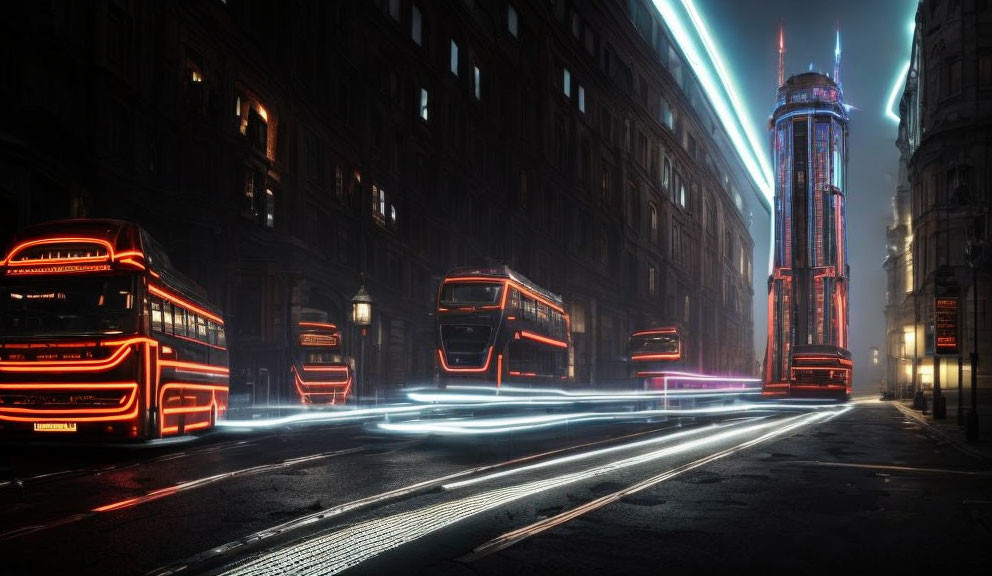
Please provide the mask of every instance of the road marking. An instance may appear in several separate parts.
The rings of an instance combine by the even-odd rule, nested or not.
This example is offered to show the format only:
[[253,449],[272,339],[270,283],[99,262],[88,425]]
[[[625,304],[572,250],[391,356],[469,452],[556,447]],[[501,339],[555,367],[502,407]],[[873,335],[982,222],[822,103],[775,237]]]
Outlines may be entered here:
[[916,472],[973,476],[992,476],[992,470],[986,471],[974,471],[947,469],[915,467],[883,464],[855,463],[829,462],[815,461],[794,461],[792,463],[822,466],[882,470],[886,470],[910,472]]
[[553,528],[633,494],[665,481],[686,472],[747,449],[753,446],[819,420],[825,420],[830,415],[822,412],[794,418],[792,423],[766,433],[761,436],[667,471],[557,515],[504,534],[477,547],[469,554],[458,560],[470,562],[511,546],[525,539]]
[[333,517],[370,505],[401,497],[441,485],[451,480],[478,473],[535,460],[556,454],[602,444],[669,430],[668,426],[599,440],[520,457],[506,461],[472,468],[342,504],[294,519],[213,548],[182,561],[152,570],[147,576],[166,576],[187,570],[190,566],[195,565],[257,542]]
[[277,463],[261,465],[179,483],[175,485],[148,492],[144,495],[115,502],[92,509],[87,512],[72,515],[42,524],[21,527],[0,533],[0,541],[7,540],[74,522],[103,513],[115,511],[140,505],[182,492],[198,488],[231,478],[249,475],[288,467],[312,461],[350,454],[362,451],[366,447],[358,447],[349,449],[289,459]]
[[[529,496],[632,466],[638,465],[741,435],[755,432],[777,425],[777,422],[768,422],[716,433],[644,454],[555,477],[491,490],[456,500],[438,503],[409,511],[364,521],[330,533],[304,540],[275,551],[257,556],[223,573],[229,576],[252,576],[293,574],[334,574],[359,564],[384,552],[420,538],[472,516]],[[823,413],[790,417],[786,422],[806,421],[813,417],[822,419]]]
[[0,483],[0,488],[15,484],[19,486],[55,481],[68,477],[76,478],[132,469],[152,464],[193,456],[218,452],[251,446],[256,443],[243,440],[203,447],[198,449],[162,455],[148,460],[119,464],[113,464],[105,466],[94,466],[39,474]]

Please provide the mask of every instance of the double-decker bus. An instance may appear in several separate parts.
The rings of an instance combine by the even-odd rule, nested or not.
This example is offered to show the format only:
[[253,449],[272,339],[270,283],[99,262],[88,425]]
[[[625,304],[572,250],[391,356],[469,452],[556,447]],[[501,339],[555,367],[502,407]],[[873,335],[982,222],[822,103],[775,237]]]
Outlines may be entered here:
[[223,317],[193,284],[175,270],[161,247],[137,224],[114,220],[72,219],[36,225],[20,231],[0,264],[0,435],[49,435],[144,440],[211,428],[227,409],[229,372]]
[[505,266],[482,268],[462,268],[451,271],[440,284],[437,306],[437,355],[436,370],[441,386],[454,381],[477,381],[499,386],[508,381],[529,384],[561,384],[571,381],[570,357],[572,353],[569,316],[566,312],[561,297],[542,288]]
[[637,382],[643,382],[649,379],[661,377],[673,371],[685,371],[683,348],[682,330],[676,326],[664,326],[637,331],[631,334],[629,341],[629,367],[630,377]]
[[[807,397],[847,399],[851,393],[853,366],[850,351],[834,345],[796,345],[791,355],[790,381],[787,388],[787,395],[791,397]],[[783,392],[782,388],[770,388],[776,392]]]
[[[758,379],[745,376],[704,374],[692,372],[686,361],[684,347],[684,330],[679,326],[673,325],[640,330],[632,333],[629,342],[630,376],[636,387],[651,391],[666,392],[664,403],[665,408],[672,406],[697,405],[708,396],[714,399],[729,401],[741,394],[758,389]],[[688,401],[679,399],[680,395],[685,396]],[[669,392],[674,398],[668,397]]]
[[298,337],[292,369],[295,387],[303,404],[317,404],[338,405],[346,403],[352,385],[352,377],[350,367],[344,360],[341,349],[341,336],[336,325],[323,321],[299,321],[298,326]]

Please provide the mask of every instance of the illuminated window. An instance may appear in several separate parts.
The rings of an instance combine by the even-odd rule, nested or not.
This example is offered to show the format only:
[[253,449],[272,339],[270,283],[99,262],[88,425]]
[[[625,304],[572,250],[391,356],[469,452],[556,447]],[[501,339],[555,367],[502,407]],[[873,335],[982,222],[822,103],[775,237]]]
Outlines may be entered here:
[[578,107],[581,113],[586,113],[585,100],[585,95],[584,88],[580,84],[578,87]]
[[459,48],[456,42],[453,39],[450,44],[450,70],[453,75],[457,77],[458,76],[459,60]]
[[685,209],[687,204],[686,188],[684,182],[679,182],[679,204],[681,208]]
[[272,189],[266,189],[265,222],[265,226],[268,228],[274,228],[275,222],[275,195]]
[[475,65],[474,70],[474,96],[476,100],[481,100],[481,73],[479,67]]
[[648,287],[649,295],[654,296],[656,295],[656,280],[657,270],[653,265],[649,265],[648,270]]
[[663,175],[662,182],[664,187],[669,188],[671,180],[671,163],[667,155],[664,160]]
[[422,88],[420,92],[420,116],[424,121],[428,121],[428,94],[427,90]]
[[571,77],[570,72],[567,68],[563,68],[562,81],[562,86],[563,94],[567,97],[571,98]]
[[512,4],[508,4],[507,15],[507,24],[508,30],[514,37],[518,37],[519,33],[518,22],[518,14]]
[[422,46],[422,17],[420,9],[415,4],[412,8],[411,31],[411,37],[416,44]]
[[163,314],[162,313],[162,302],[160,299],[152,297],[151,300],[151,316],[152,330],[158,332],[162,331]]
[[244,214],[249,217],[256,218],[260,215],[262,206],[261,206],[263,191],[265,188],[265,173],[261,170],[247,165],[245,169],[243,193],[244,201]]

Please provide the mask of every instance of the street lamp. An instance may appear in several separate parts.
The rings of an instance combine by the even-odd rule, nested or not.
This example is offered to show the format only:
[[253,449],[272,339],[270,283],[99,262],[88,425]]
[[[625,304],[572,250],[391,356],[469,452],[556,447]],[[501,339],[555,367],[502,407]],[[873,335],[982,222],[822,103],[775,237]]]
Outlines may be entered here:
[[372,306],[373,300],[364,287],[364,278],[358,291],[351,300],[352,306],[352,322],[355,326],[360,328],[360,354],[358,368],[358,381],[356,386],[357,392],[356,403],[360,404],[362,395],[365,391],[365,343],[367,336],[368,327],[371,323],[372,319]]
[[985,251],[986,245],[984,237],[984,216],[979,216],[975,218],[970,237],[966,244],[965,253],[972,271],[973,319],[973,344],[970,356],[971,370],[971,404],[966,423],[966,437],[968,441],[974,442],[978,440],[979,434],[979,425],[977,411],[977,381],[979,356],[978,355],[978,287],[977,272],[986,255]]

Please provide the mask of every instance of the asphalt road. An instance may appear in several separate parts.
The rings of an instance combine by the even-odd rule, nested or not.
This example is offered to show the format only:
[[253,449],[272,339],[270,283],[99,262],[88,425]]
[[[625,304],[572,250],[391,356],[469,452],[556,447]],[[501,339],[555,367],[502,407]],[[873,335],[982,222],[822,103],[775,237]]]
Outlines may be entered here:
[[390,418],[392,430],[383,430],[380,417],[355,423],[300,422],[253,430],[230,428],[184,442],[136,448],[29,446],[6,445],[0,464],[0,552],[4,574],[191,574],[394,573],[434,574],[731,572],[821,572],[881,570],[937,573],[990,566],[988,542],[992,531],[992,469],[988,463],[936,441],[891,405],[869,401],[819,407],[724,406],[719,414],[657,414],[564,419],[562,410],[484,412],[459,410],[433,417]]

